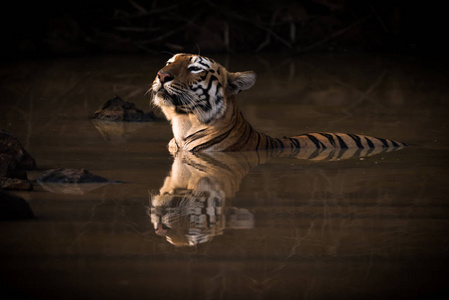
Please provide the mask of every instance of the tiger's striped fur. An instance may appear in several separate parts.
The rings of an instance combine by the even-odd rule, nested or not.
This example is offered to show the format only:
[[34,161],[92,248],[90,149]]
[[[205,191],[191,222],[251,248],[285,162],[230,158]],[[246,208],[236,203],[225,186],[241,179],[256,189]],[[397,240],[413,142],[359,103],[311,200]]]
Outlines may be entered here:
[[347,148],[371,149],[382,148],[395,148],[407,146],[403,143],[391,140],[356,134],[338,133],[309,133],[291,137],[273,138],[257,131],[245,120],[235,101],[234,95],[253,86],[257,76],[253,71],[232,73],[211,59],[197,55],[185,54],[177,54],[167,61],[167,65],[159,71],[152,85],[153,101],[163,112],[172,125],[174,137],[169,144],[169,151],[174,152],[179,150],[196,151],[239,151],[262,150],[278,150],[295,152],[295,149],[314,148],[312,149]]

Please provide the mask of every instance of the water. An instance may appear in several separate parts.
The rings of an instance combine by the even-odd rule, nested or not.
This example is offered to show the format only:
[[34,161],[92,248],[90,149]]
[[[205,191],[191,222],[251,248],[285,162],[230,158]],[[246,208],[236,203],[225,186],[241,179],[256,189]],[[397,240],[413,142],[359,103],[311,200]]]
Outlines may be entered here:
[[132,57],[101,57],[3,63],[0,71],[1,111],[0,126],[15,134],[37,162],[38,169],[27,174],[34,181],[46,170],[52,168],[87,168],[90,172],[124,184],[51,190],[36,183],[32,192],[14,192],[29,202],[37,219],[1,223],[0,264],[3,292],[35,299],[373,299],[385,298],[432,299],[447,294],[449,245],[448,164],[449,135],[447,119],[449,91],[446,68],[438,63],[404,57],[315,55],[296,58],[233,56],[214,57],[232,71],[255,70],[259,79],[253,89],[238,95],[241,110],[256,129],[274,136],[292,135],[314,131],[337,131],[369,134],[410,143],[410,148],[368,157],[358,157],[336,161],[314,161],[289,157],[272,158],[258,165],[255,153],[171,156],[166,148],[172,132],[167,122],[110,125],[92,122],[89,118],[102,103],[117,95],[145,110],[149,109],[146,91],[165,58]]

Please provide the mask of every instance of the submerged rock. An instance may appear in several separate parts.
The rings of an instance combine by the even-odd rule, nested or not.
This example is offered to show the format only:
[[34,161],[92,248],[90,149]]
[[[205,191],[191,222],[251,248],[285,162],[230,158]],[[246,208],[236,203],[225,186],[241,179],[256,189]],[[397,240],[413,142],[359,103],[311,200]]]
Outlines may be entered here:
[[93,118],[96,119],[106,121],[112,121],[145,122],[151,121],[157,119],[153,113],[154,112],[145,113],[141,110],[133,103],[125,101],[117,96],[114,98],[109,100],[100,107],[96,111]]
[[7,190],[25,190],[29,191],[33,189],[33,186],[30,181],[21,179],[13,178],[0,177],[0,188]]
[[8,132],[0,129],[0,177],[27,179],[25,170],[32,170],[36,168],[36,162],[31,156],[23,147],[15,136]]
[[0,220],[3,221],[11,220],[28,219],[34,218],[34,215],[28,203],[22,198],[18,196],[0,190]]
[[118,181],[112,181],[100,176],[95,175],[84,169],[52,169],[43,173],[36,181],[46,190],[54,193],[63,194],[84,194],[100,187],[110,184],[121,183]]
[[13,156],[6,153],[0,153],[0,177],[7,178],[12,178],[27,179],[27,175],[25,170],[22,169],[17,167],[17,163]]
[[33,186],[28,180],[26,171],[36,169],[36,162],[31,156],[23,147],[15,136],[8,132],[0,129],[0,188],[7,189],[32,190]]

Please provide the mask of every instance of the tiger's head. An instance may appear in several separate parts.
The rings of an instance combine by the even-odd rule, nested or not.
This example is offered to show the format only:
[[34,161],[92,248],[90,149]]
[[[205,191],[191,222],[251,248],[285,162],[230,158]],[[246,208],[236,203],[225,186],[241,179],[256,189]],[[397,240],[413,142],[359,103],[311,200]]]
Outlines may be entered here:
[[157,74],[152,86],[153,98],[154,104],[161,108],[168,120],[172,120],[177,117],[186,115],[191,116],[195,116],[200,123],[205,124],[210,124],[219,119],[225,114],[230,96],[252,87],[256,79],[256,75],[253,71],[231,73],[227,71],[225,68],[211,59],[197,55],[187,54],[177,54],[168,60],[166,64]]

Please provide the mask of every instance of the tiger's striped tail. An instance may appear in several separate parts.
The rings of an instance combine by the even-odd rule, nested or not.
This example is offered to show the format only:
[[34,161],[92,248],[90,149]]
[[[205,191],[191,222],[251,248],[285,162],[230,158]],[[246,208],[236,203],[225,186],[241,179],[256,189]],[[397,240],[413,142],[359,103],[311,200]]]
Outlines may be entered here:
[[291,138],[284,137],[284,140],[288,140],[290,143],[292,148],[304,148],[327,149],[337,148],[346,149],[350,149],[354,148],[365,149],[390,148],[400,148],[408,146],[404,143],[392,140],[357,134],[337,133],[325,133],[321,132],[319,133],[311,133],[290,137]]

